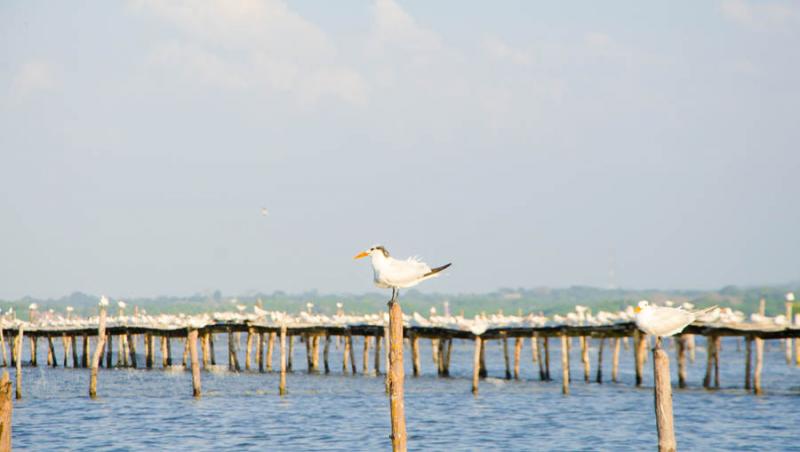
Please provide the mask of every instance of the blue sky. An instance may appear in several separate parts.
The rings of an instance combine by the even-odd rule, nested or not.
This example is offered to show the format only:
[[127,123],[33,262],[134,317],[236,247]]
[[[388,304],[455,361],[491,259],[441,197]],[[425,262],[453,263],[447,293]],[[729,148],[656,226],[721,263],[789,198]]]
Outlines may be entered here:
[[380,242],[397,256],[419,255],[433,264],[455,262],[449,274],[420,288],[433,291],[472,292],[511,286],[619,285],[623,287],[712,288],[730,284],[764,284],[798,280],[800,135],[796,110],[800,102],[800,6],[793,2],[741,0],[644,5],[639,2],[507,2],[419,1],[293,2],[255,1],[3,2],[0,14],[0,297],[57,296],[76,290],[132,296],[183,294],[219,289],[226,293],[276,290],[371,291],[369,265],[350,259],[359,250]]

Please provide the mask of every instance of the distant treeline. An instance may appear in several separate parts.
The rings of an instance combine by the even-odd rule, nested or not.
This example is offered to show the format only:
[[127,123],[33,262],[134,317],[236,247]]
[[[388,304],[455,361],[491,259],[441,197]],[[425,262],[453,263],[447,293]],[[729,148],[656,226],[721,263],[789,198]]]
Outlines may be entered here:
[[[492,313],[500,310],[508,314],[539,312],[549,315],[571,311],[576,304],[588,306],[595,312],[602,310],[617,311],[644,299],[656,302],[671,300],[678,304],[688,301],[699,307],[716,304],[740,310],[748,314],[757,311],[760,298],[766,299],[766,315],[777,315],[785,312],[785,294],[790,291],[798,292],[800,284],[790,286],[746,287],[729,286],[717,291],[686,290],[682,291],[604,289],[579,286],[565,288],[503,289],[492,293],[474,294],[432,294],[410,290],[401,292],[401,303],[406,313],[418,312],[427,316],[433,306],[439,314],[444,313],[446,302],[451,313],[472,316],[481,312]],[[118,298],[109,293],[115,307],[117,300],[122,299],[127,303],[126,313],[131,314],[135,306],[149,313],[194,313],[218,311],[235,311],[238,305],[245,305],[248,312],[252,312],[252,306],[258,303],[265,309],[294,313],[307,309],[307,303],[313,303],[313,311],[329,314],[336,313],[336,303],[341,302],[348,313],[369,313],[385,309],[390,293],[342,294],[320,294],[316,292],[289,294],[282,292],[252,294],[244,296],[225,296],[218,291],[211,294],[198,294],[188,297]],[[62,313],[71,305],[79,316],[95,314],[99,296],[77,292],[59,299],[36,299],[28,297],[11,301],[0,301],[0,306],[5,311],[13,307],[19,318],[28,319],[28,305],[36,303],[40,312],[52,309]],[[799,312],[800,305],[796,304],[794,312]]]

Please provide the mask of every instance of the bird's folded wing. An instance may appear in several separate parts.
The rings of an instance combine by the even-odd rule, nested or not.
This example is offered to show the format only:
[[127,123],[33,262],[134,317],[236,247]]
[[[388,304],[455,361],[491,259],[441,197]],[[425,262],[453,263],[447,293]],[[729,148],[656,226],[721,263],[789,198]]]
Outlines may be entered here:
[[386,268],[381,271],[381,277],[387,281],[394,283],[406,283],[417,280],[430,271],[430,267],[426,264],[411,258],[407,260],[392,260]]
[[671,332],[676,330],[680,331],[694,320],[694,316],[689,312],[680,309],[666,308],[656,308],[652,316],[654,322],[658,324],[657,329],[666,332]]

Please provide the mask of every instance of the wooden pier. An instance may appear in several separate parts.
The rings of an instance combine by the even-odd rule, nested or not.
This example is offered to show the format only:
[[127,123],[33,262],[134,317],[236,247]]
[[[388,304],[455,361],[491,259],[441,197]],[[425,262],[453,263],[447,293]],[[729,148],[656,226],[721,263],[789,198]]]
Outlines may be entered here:
[[[257,319],[245,320],[212,321],[204,324],[169,327],[159,326],[125,325],[112,321],[94,326],[90,320],[79,327],[40,326],[25,322],[2,329],[1,356],[11,350],[11,360],[5,364],[16,368],[16,398],[23,397],[21,365],[22,346],[29,341],[31,354],[30,366],[38,366],[39,343],[47,343],[47,361],[53,368],[60,364],[53,344],[61,340],[64,353],[61,366],[91,367],[95,376],[97,367],[114,367],[112,356],[114,344],[118,345],[116,367],[153,369],[158,361],[164,369],[180,364],[192,373],[192,393],[196,398],[201,395],[200,369],[207,369],[218,361],[214,350],[215,336],[226,335],[228,339],[228,366],[231,371],[242,371],[238,360],[241,335],[246,335],[245,371],[269,372],[273,367],[272,359],[274,343],[278,341],[280,356],[280,395],[289,393],[286,374],[292,370],[292,345],[297,337],[306,344],[307,372],[329,374],[330,342],[341,343],[343,373],[357,374],[354,337],[361,336],[364,344],[362,373],[382,374],[381,361],[387,362],[384,368],[388,373],[388,346],[380,342],[386,338],[388,326],[381,323],[321,324],[290,322],[283,325]],[[479,335],[463,327],[404,325],[402,331],[413,368],[412,375],[420,376],[422,365],[419,358],[420,340],[430,340],[438,376],[448,378],[453,340],[474,341],[472,392],[478,394],[479,379],[486,377],[485,355],[488,341],[502,341],[505,361],[505,378],[518,378],[522,347],[527,338],[532,345],[532,359],[541,380],[551,380],[550,339],[561,342],[562,391],[568,395],[570,384],[570,348],[574,338],[579,337],[584,381],[590,382],[589,342],[598,343],[596,383],[602,383],[603,345],[609,344],[612,365],[611,380],[618,381],[620,342],[633,337],[632,351],[636,386],[641,385],[649,340],[631,321],[604,325],[499,326],[488,328]],[[696,323],[687,327],[681,335],[675,338],[678,387],[687,387],[686,352],[695,335],[708,338],[707,371],[702,385],[708,388],[719,388],[719,338],[724,337],[741,337],[745,339],[745,388],[757,394],[762,393],[763,344],[765,340],[800,338],[800,327],[765,324],[708,324]],[[173,340],[180,340],[183,359],[172,353]],[[323,342],[323,372],[319,372],[319,341]],[[144,366],[139,366],[135,350],[144,350]],[[374,352],[373,371],[368,370],[370,346]],[[514,343],[513,364],[509,351],[509,339]],[[90,394],[96,395],[96,382],[93,376]],[[252,365],[250,357],[256,349],[256,366]],[[751,343],[756,345],[756,353],[751,352]],[[100,351],[96,349],[98,343],[106,349]],[[162,360],[155,360],[158,349]],[[201,352],[196,351],[199,340]],[[106,353],[106,361],[100,358]]]

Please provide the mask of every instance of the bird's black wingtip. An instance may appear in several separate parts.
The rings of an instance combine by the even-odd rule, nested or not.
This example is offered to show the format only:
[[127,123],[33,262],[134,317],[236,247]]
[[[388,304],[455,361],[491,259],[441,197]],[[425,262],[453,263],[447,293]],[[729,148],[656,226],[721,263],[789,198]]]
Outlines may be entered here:
[[431,269],[432,270],[423,276],[426,277],[434,275],[446,269],[452,265],[452,263],[447,263],[447,264]]

